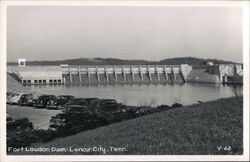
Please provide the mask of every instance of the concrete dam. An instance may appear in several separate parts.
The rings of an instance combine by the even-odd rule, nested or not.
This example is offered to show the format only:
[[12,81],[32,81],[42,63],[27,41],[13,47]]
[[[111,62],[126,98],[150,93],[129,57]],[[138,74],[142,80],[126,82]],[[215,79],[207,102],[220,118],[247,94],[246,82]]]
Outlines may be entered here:
[[56,84],[75,85],[85,85],[108,84],[115,84],[150,83],[181,83],[185,82],[208,83],[236,83],[243,84],[243,66],[234,64],[221,64],[209,66],[205,69],[193,69],[192,66],[185,64],[179,65],[114,65],[82,66],[71,66],[67,65],[53,66],[7,66],[7,73],[14,73],[24,85],[45,85],[47,84],[52,85]]

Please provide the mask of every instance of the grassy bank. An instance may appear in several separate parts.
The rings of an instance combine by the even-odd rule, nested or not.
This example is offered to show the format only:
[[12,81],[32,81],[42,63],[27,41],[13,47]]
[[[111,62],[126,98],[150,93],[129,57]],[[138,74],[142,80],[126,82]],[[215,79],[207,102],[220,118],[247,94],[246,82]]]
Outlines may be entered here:
[[[160,154],[176,155],[185,154],[242,154],[243,150],[243,120],[243,101],[242,97],[231,97],[233,98],[221,99],[205,103],[187,106],[154,114],[148,115],[131,120],[83,132],[72,136],[54,140],[41,146],[45,148],[57,147],[64,148],[89,148],[100,147],[107,148],[108,152],[106,150],[105,154],[118,154],[143,155],[147,154],[151,155]],[[104,151],[93,151],[88,152],[75,151],[75,152],[52,152],[38,153],[41,154],[104,154]],[[125,148],[118,151],[110,150],[110,146]],[[28,153],[32,155],[37,153]]]
[[26,87],[23,86],[22,83],[21,83],[12,76],[11,74],[7,73],[7,92],[20,93],[28,93],[32,91]]

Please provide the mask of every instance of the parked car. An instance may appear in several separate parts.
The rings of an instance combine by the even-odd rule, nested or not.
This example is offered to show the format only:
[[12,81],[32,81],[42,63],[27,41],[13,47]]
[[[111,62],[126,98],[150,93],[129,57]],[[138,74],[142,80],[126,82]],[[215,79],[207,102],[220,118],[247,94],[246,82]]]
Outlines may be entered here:
[[33,129],[33,125],[32,122],[29,121],[28,118],[23,118],[14,120],[9,118],[7,118],[7,131],[15,129],[16,130],[24,129],[28,127],[29,128]]
[[83,113],[89,111],[88,107],[85,105],[72,105],[68,107],[67,107],[64,109],[63,110],[64,113]]
[[11,115],[7,113],[6,118],[7,124],[10,123],[14,122],[14,120]]
[[61,131],[61,133],[70,134],[78,132],[85,130],[91,129],[104,125],[108,124],[107,123],[93,113],[89,111],[88,112],[82,113],[64,113],[58,114],[55,116],[51,117],[50,122],[50,126],[48,126],[52,129],[55,129],[59,131]]
[[117,103],[117,101],[113,99],[99,99],[91,101],[90,106],[92,110],[92,111],[99,112],[118,112],[125,111],[126,109],[125,105],[124,105],[121,103]]
[[64,106],[62,111],[65,113],[74,112],[79,112],[89,110],[89,106],[91,102],[92,101],[97,99],[99,98],[75,98],[71,99],[68,103],[67,102]]
[[19,100],[18,103],[18,105],[23,106],[32,106],[33,104],[33,94],[31,93],[27,94],[23,94]]
[[29,121],[28,118],[22,118],[14,120],[11,116],[11,115],[7,113],[6,119],[7,127],[7,131],[9,135],[10,135],[14,133],[16,134],[17,132],[17,135],[19,131],[23,129],[29,128],[33,129],[33,125],[32,122]]
[[76,98],[71,100],[66,104],[62,114],[58,114],[55,116],[51,117],[50,122],[50,127],[51,129],[55,129],[59,131],[61,131],[62,134],[67,133],[72,134],[72,132],[78,132],[94,128],[112,123],[130,119],[134,118],[134,116],[132,116],[128,113],[125,112],[126,107],[120,103],[117,103],[117,101],[112,99],[106,99],[86,98]]
[[90,107],[90,111],[94,112],[98,115],[103,118],[109,123],[111,123],[123,120],[123,119],[127,118],[126,107],[126,106],[121,103],[117,103],[117,101],[113,99],[99,99],[91,101]]
[[28,118],[15,119],[15,121],[7,112],[6,124],[7,122],[6,132],[7,130],[7,139],[6,137],[7,142],[7,146],[10,147],[17,147],[24,146],[24,144],[28,142],[29,137],[27,137],[27,133],[28,133],[32,132],[33,128],[33,126],[32,122],[29,121]]
[[33,95],[32,106],[36,106],[37,104],[38,98],[43,95],[47,95],[45,94],[40,94],[34,93]]
[[49,101],[48,109],[61,109],[63,105],[69,102],[70,100],[75,98],[74,96],[70,95],[59,95],[61,96],[57,96],[57,98],[53,100],[53,99]]
[[25,93],[18,93],[20,94],[16,94],[12,96],[9,100],[9,103],[12,104],[18,104],[19,101],[24,94]]
[[54,95],[41,95],[41,97],[40,95],[36,101],[33,101],[34,105],[32,105],[38,108],[46,108],[49,104],[50,100],[55,100],[56,98],[56,96]]
[[9,104],[10,104],[11,100],[12,97],[18,94],[10,92],[7,92],[6,97],[6,103]]
[[38,99],[34,99],[34,97],[32,101],[32,106],[36,107],[37,103],[38,103]]

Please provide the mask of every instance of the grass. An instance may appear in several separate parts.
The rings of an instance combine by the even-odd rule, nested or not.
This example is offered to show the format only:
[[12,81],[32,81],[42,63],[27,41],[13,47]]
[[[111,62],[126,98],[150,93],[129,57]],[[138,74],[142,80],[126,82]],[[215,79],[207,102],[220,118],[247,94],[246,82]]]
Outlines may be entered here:
[[22,83],[21,83],[14,78],[9,74],[7,72],[7,92],[22,93],[27,93],[31,92],[31,90],[23,86]]
[[[75,135],[54,140],[48,143],[38,146],[48,148],[54,147],[67,148],[71,147],[80,148],[87,148],[99,147],[108,148],[111,146],[124,148],[126,149],[118,152],[109,150],[106,154],[135,155],[189,155],[202,155],[229,154],[234,155],[243,153],[243,101],[242,97],[230,97],[232,98],[222,99],[205,103],[192,105],[148,115],[131,120],[79,133]],[[38,153],[41,154],[105,154],[102,151],[82,152],[77,152],[54,152]],[[221,148],[219,151],[217,147]]]

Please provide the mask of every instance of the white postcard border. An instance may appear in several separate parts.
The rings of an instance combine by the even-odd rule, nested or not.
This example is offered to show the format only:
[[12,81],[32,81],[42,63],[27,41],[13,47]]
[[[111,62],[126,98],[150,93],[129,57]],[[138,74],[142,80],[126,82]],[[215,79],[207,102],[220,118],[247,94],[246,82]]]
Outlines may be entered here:
[[[0,61],[1,65],[0,72],[0,97],[1,95],[0,102],[1,108],[0,112],[1,128],[1,149],[1,161],[63,161],[199,161],[203,160],[208,161],[244,161],[249,159],[249,3],[248,1],[186,1],[1,1],[1,14],[1,27],[0,31],[1,39],[1,49]],[[46,155],[41,156],[37,155],[30,156],[22,155],[6,155],[6,103],[6,64],[7,40],[6,42],[7,34],[7,29],[6,25],[7,19],[7,7],[12,5],[25,6],[29,5],[32,6],[132,6],[159,6],[163,7],[170,6],[194,7],[192,6],[221,7],[242,7],[243,11],[243,53],[244,75],[244,83],[243,87],[244,99],[244,108],[243,112],[244,120],[243,128],[244,132],[243,138],[244,151],[243,155],[201,155],[182,155],[178,156],[174,155],[145,155],[141,156],[127,155],[122,156],[118,155],[114,156],[106,155],[91,156],[87,155],[76,156],[68,155],[52,155],[48,156]]]

